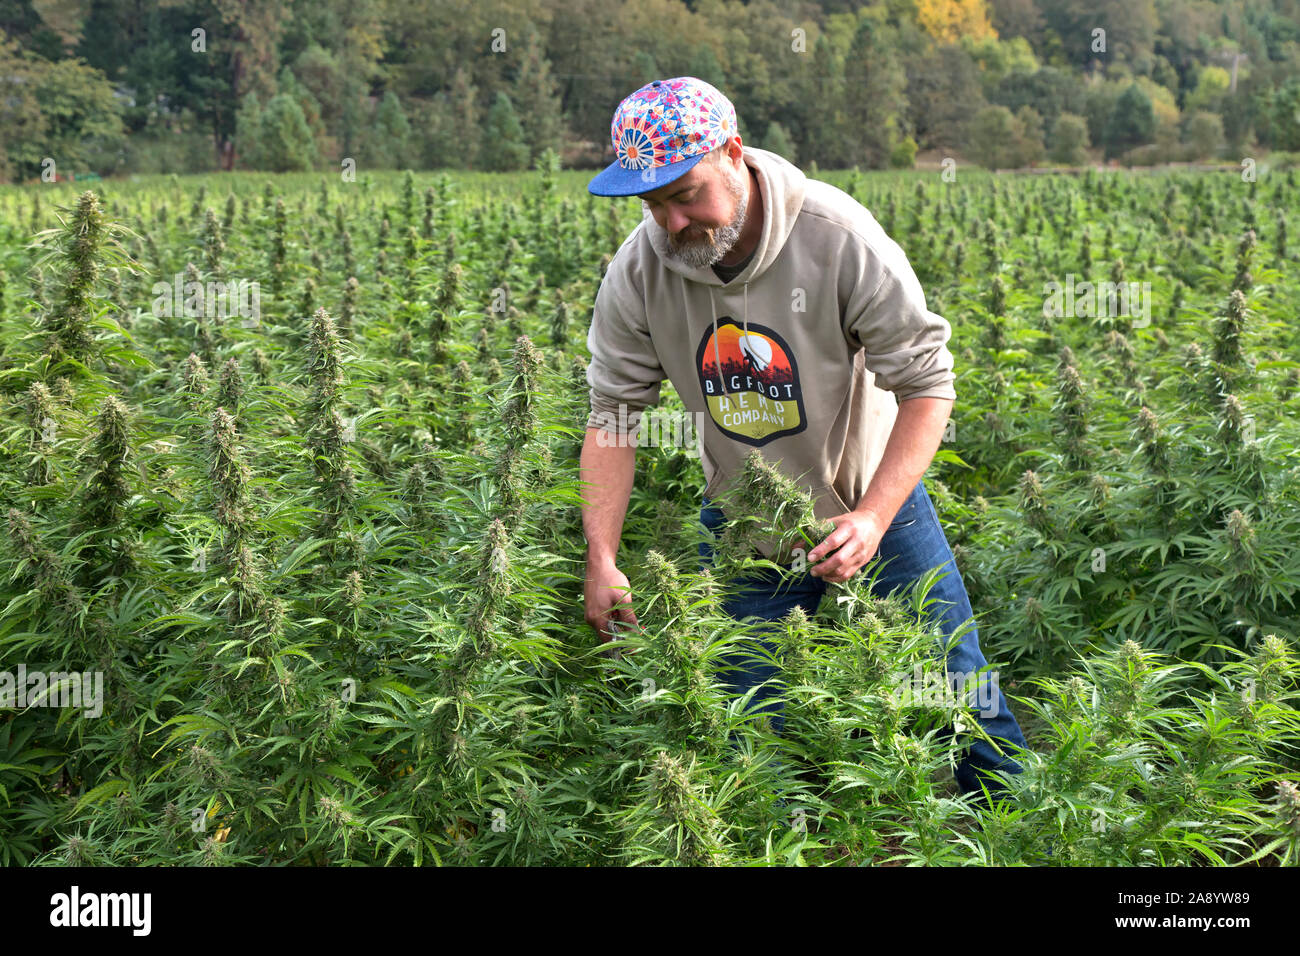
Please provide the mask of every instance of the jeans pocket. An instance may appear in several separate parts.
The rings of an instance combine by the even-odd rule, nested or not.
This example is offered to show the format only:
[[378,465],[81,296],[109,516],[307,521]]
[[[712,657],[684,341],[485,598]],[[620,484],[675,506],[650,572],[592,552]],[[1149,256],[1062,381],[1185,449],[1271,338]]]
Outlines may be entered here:
[[913,526],[916,522],[917,518],[913,515],[912,517],[905,519],[896,517],[895,521],[888,525],[887,532],[901,530]]
[[886,531],[900,530],[914,525],[918,519],[917,504],[918,493],[914,490],[900,507]]

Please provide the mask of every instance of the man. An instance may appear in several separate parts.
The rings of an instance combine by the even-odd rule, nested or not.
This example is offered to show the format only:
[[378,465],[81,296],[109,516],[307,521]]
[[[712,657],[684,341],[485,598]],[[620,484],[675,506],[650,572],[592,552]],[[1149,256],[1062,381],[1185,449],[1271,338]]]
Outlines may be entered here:
[[[611,123],[616,160],[588,184],[593,195],[642,197],[644,220],[618,248],[598,292],[589,336],[591,409],[581,460],[587,544],[586,619],[608,642],[614,621],[636,625],[627,579],[614,563],[634,476],[635,446],[617,436],[636,431],[642,411],[657,401],[661,380],[670,379],[685,405],[705,423],[700,439],[706,487],[700,521],[713,529],[724,517],[711,501],[738,473],[753,448],[809,489],[819,518],[831,519],[836,528],[806,556],[811,568],[794,587],[780,588],[777,576],[748,577],[727,613],[777,621],[797,604],[814,613],[828,582],[846,582],[879,552],[884,566],[874,590],[883,595],[942,565],[947,573],[931,592],[944,635],[949,638],[973,617],[969,600],[921,478],[937,449],[955,397],[948,321],[926,309],[923,292],[905,256],[864,207],[832,185],[812,180],[776,154],[742,145],[732,104],[716,88],[689,76],[649,83],[621,102]],[[980,700],[996,700],[979,719],[1008,755],[977,741],[956,770],[963,792],[1005,789],[995,774],[1022,772],[1010,755],[1026,741],[1000,690],[983,674]],[[972,674],[987,666],[972,625],[946,658],[949,674]],[[738,695],[777,674],[751,663],[729,682]],[[781,708],[770,685],[755,696],[782,732]],[[781,557],[768,542],[760,549],[774,561]]]

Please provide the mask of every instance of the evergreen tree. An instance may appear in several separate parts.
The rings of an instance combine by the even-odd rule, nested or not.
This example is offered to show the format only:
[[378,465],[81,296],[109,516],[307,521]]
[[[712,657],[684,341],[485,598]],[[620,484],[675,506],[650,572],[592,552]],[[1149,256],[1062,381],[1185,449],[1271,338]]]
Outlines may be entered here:
[[378,168],[403,168],[410,165],[409,151],[411,138],[411,127],[396,94],[391,89],[385,93],[374,113],[369,153],[373,157],[369,163]]
[[482,146],[483,168],[495,171],[509,171],[527,168],[530,155],[523,128],[519,121],[508,95],[503,91],[498,91],[492,107],[488,112],[483,131]]
[[1216,154],[1224,138],[1223,122],[1217,114],[1201,110],[1192,114],[1186,123],[1185,141],[1189,145],[1192,160],[1212,157]]
[[1107,122],[1104,137],[1105,155],[1108,160],[1138,146],[1152,142],[1155,132],[1155,113],[1150,99],[1137,83],[1132,83],[1120,96],[1111,112]]
[[297,104],[303,115],[314,142],[319,146],[325,142],[328,136],[321,105],[309,89],[301,83],[289,67],[285,66],[281,69],[278,80],[279,93],[291,96]]
[[1043,125],[1041,115],[1031,106],[1025,105],[1016,111],[1015,116],[1021,127],[1017,142],[1018,150],[1017,165],[1022,166],[1032,165],[1041,161],[1044,155]]
[[710,84],[721,91],[726,89],[726,80],[721,67],[712,49],[706,45],[699,45],[693,52],[687,68],[687,74]]
[[340,157],[355,157],[360,140],[366,113],[364,99],[365,89],[362,83],[352,74],[344,74],[342,101],[340,108],[340,122],[339,133]]
[[332,130],[340,129],[341,112],[343,105],[343,72],[336,54],[323,48],[318,42],[312,42],[294,61],[292,71],[295,83],[311,94],[314,102],[320,106],[322,120],[326,128]]
[[564,144],[564,122],[559,91],[551,75],[551,67],[541,40],[536,31],[530,30],[524,43],[520,66],[511,93],[513,102],[517,106],[526,141],[534,155],[539,155],[549,149],[560,151]]
[[1015,166],[1013,151],[1008,148],[1015,140],[1019,125],[1011,111],[1004,106],[987,106],[975,115],[971,130],[970,152],[975,161],[986,168],[993,170]]
[[870,19],[862,19],[859,25],[844,66],[845,113],[855,148],[852,164],[862,163],[872,168],[885,168],[895,146],[904,134],[900,127],[900,120],[906,108],[904,93],[906,79],[888,44],[878,34],[879,30]]
[[275,172],[292,171],[306,171],[312,169],[318,160],[318,150],[308,122],[296,99],[290,94],[280,93],[270,99],[263,114],[260,126],[262,147],[260,158],[262,168]]
[[968,141],[968,128],[972,118],[986,103],[982,94],[979,71],[970,55],[958,45],[946,45],[935,48],[922,48],[903,53],[904,71],[907,77],[906,100],[908,105],[907,119],[919,148],[959,149]]
[[245,169],[264,169],[262,125],[263,113],[256,94],[251,92],[244,96],[237,114],[235,143],[238,164]]
[[655,79],[661,79],[660,69],[652,54],[644,50],[636,50],[631,59],[628,92],[653,81]]
[[778,122],[773,121],[769,126],[764,141],[764,148],[785,158],[793,163],[796,157],[794,144],[783,126]]
[[808,107],[809,154],[806,159],[828,167],[847,167],[857,162],[843,106],[845,86],[842,57],[838,54],[824,33],[818,36],[810,62],[806,67],[805,85],[811,94],[805,101]]
[[970,152],[977,162],[992,170],[1022,167],[1037,162],[1043,157],[1043,141],[1040,118],[1032,107],[1024,106],[1015,115],[1004,106],[989,106],[977,113],[973,121]]
[[428,140],[427,160],[434,167],[448,167],[464,169],[478,168],[480,115],[477,103],[478,91],[468,71],[460,66],[453,76],[450,90],[436,96],[431,117],[432,132]]
[[1057,117],[1051,129],[1049,153],[1049,158],[1054,162],[1073,166],[1081,165],[1087,161],[1086,148],[1090,145],[1086,120],[1081,116],[1067,112],[1061,112]]
[[[1265,105],[1261,140],[1278,149],[1291,151],[1300,150],[1300,78],[1292,77],[1286,83],[1268,92],[1264,98]],[[1229,126],[1225,121],[1225,133]]]

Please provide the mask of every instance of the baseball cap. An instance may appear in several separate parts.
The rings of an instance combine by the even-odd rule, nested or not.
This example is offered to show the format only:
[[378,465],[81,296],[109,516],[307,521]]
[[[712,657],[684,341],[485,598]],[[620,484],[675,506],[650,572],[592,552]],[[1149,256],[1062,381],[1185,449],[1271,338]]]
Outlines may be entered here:
[[604,196],[630,196],[658,189],[690,171],[702,157],[737,134],[737,121],[733,104],[713,86],[699,79],[690,76],[652,81],[624,99],[615,111],[611,127],[611,136],[617,159],[590,181],[588,189],[591,194]]

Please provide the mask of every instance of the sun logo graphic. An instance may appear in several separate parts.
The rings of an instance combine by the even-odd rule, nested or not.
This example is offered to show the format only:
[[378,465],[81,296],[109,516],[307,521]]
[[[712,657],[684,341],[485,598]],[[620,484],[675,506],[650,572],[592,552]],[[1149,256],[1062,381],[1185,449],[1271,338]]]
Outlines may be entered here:
[[806,428],[806,417],[797,363],[792,351],[780,335],[765,326],[749,322],[744,329],[728,316],[719,320],[716,331],[707,328],[697,349],[696,362],[702,394],[714,422],[725,435],[758,448],[778,438],[800,432]]
[[752,334],[741,334],[739,342],[741,352],[748,364],[757,372],[761,372],[771,364],[773,352],[772,343],[760,335]]

